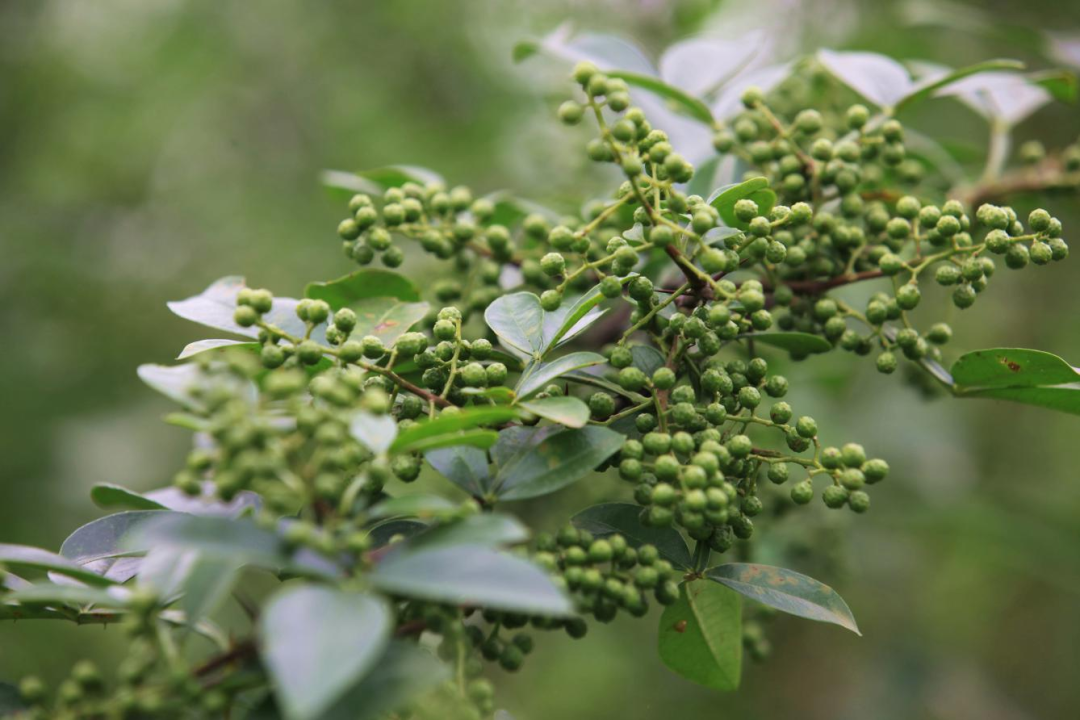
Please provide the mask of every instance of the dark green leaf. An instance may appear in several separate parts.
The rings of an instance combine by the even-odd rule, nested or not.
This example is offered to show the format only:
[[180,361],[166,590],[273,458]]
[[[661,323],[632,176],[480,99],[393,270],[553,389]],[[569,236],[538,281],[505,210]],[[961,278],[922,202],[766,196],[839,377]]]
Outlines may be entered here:
[[457,412],[445,412],[434,420],[422,421],[400,432],[391,446],[391,452],[397,453],[418,450],[422,442],[484,425],[501,424],[516,418],[520,412],[515,408],[499,406],[478,407],[464,408]]
[[941,77],[925,83],[920,83],[910,92],[895,103],[894,109],[897,113],[903,108],[927,99],[937,91],[969,76],[990,71],[1023,70],[1025,66],[1021,61],[1007,59],[996,59],[979,63],[955,70]]
[[719,585],[699,580],[680,585],[680,598],[673,604],[665,608],[660,621],[659,638],[659,655],[667,667],[685,678],[715,690],[728,691],[736,689],[740,683],[742,650],[741,609],[738,595]]
[[770,188],[768,179],[763,177],[755,177],[743,182],[722,188],[715,193],[709,200],[709,204],[716,208],[726,226],[744,230],[748,229],[749,224],[738,219],[735,215],[734,207],[739,200],[750,199],[758,205],[759,214],[767,216],[774,206],[777,200],[776,193]]
[[651,345],[632,345],[630,348],[632,356],[632,365],[645,373],[647,377],[651,377],[656,370],[665,365],[666,359],[660,351]]
[[18,712],[27,709],[27,706],[22,702],[21,695],[17,687],[7,683],[0,682],[0,715]]
[[669,101],[681,112],[711,127],[714,123],[714,119],[710,110],[703,102],[682,90],[664,82],[657,77],[619,70],[607,72],[610,77],[620,78],[629,84],[649,91]]
[[747,597],[787,613],[814,620],[836,624],[860,634],[855,620],[843,599],[831,588],[807,576],[787,569],[764,565],[740,563],[731,563],[712,568],[705,573],[707,577]]
[[304,295],[308,298],[326,301],[335,310],[349,306],[366,299],[380,297],[394,298],[404,302],[417,302],[421,300],[420,292],[410,280],[399,274],[388,270],[365,268],[340,278],[331,281],[310,283],[306,286]]
[[497,466],[502,467],[507,465],[519,458],[544,439],[560,429],[551,426],[545,427],[510,426],[500,431],[498,440],[491,450],[491,456],[493,461]]
[[589,419],[590,413],[589,407],[581,400],[575,397],[567,396],[554,396],[545,398],[523,401],[517,404],[522,408],[538,416],[571,428],[580,428],[585,426]]
[[567,354],[552,361],[527,367],[515,388],[518,398],[524,399],[540,391],[547,385],[559,377],[569,372],[600,364],[606,362],[605,358],[596,352],[580,351]]
[[533,614],[564,615],[573,612],[572,604],[554,584],[544,571],[526,560],[485,547],[473,545],[458,545],[410,552],[402,548],[397,549],[380,562],[370,576],[372,584],[387,593],[459,605],[471,605]]
[[799,356],[828,352],[833,349],[832,344],[823,337],[807,333],[797,332],[771,332],[767,333],[755,333],[739,335],[741,339],[751,340],[755,343],[764,344],[786,350],[794,355]]
[[507,348],[516,354],[527,359],[542,353],[544,346],[544,312],[536,295],[528,292],[519,292],[500,297],[490,304],[484,312],[484,320]]
[[498,438],[498,434],[493,430],[481,430],[476,429],[424,438],[410,445],[409,451],[423,453],[437,449],[460,446],[469,446],[485,450],[494,445]]
[[28,568],[57,573],[93,585],[106,586],[114,583],[110,580],[83,568],[73,561],[67,558],[42,549],[22,545],[0,544],[0,563],[8,568]]
[[486,452],[474,447],[460,446],[428,451],[424,457],[434,469],[473,497],[483,497],[489,490],[490,476]]
[[396,537],[406,539],[426,530],[428,527],[427,523],[412,519],[393,519],[380,522],[371,528],[368,536],[373,549],[385,546]]
[[1041,351],[1013,348],[996,348],[968,353],[960,357],[952,367],[952,375],[955,382],[954,392],[961,397],[994,398],[1044,407],[1074,414],[1080,414],[1080,372],[1055,355]]
[[619,534],[625,538],[630,546],[635,548],[648,544],[655,546],[661,555],[676,567],[682,569],[690,569],[692,565],[692,558],[685,541],[679,532],[672,527],[648,527],[640,521],[641,507],[630,503],[608,503],[592,506],[572,517],[572,522],[576,527],[588,531],[598,538]]
[[357,325],[351,336],[358,338],[370,335],[379,338],[387,346],[391,345],[427,314],[429,307],[427,302],[405,303],[389,297],[371,297],[350,305],[357,315]]
[[1030,82],[1048,91],[1056,100],[1070,104],[1076,104],[1080,95],[1080,79],[1075,71],[1063,69],[1056,69],[1032,73],[1027,77]]
[[621,434],[603,427],[592,426],[579,429],[567,429],[550,435],[500,468],[496,480],[496,492],[502,500],[521,500],[551,493],[579,480],[616,452],[622,445],[624,438]]
[[260,617],[260,653],[269,671],[279,705],[289,720],[314,720],[320,717],[373,669],[389,643],[393,625],[391,611],[384,601],[373,596],[317,586],[301,586],[283,589],[270,600]]
[[399,641],[392,641],[384,654],[380,657],[361,682],[355,686],[319,720],[378,720],[417,700],[420,696],[446,680],[449,675],[449,668],[424,649],[410,643]]

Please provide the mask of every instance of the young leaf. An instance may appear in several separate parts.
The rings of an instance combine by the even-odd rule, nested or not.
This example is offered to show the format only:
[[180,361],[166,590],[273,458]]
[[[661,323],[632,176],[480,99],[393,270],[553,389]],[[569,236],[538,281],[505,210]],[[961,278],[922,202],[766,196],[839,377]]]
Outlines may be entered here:
[[420,422],[400,432],[390,447],[391,452],[396,453],[419,450],[421,442],[444,436],[451,436],[456,433],[483,425],[500,424],[516,418],[520,414],[516,408],[501,406],[477,406],[463,409],[455,413],[444,413],[434,420]]
[[759,214],[766,215],[771,211],[777,200],[776,193],[770,188],[768,179],[763,177],[755,177],[743,182],[717,190],[708,202],[717,210],[726,226],[744,230],[748,229],[749,224],[738,219],[735,214],[734,207],[739,200],[746,199],[752,200],[758,205]]
[[351,335],[358,338],[373,336],[382,340],[385,345],[389,346],[423,318],[428,312],[429,304],[425,302],[405,303],[389,297],[370,297],[350,305],[357,315],[357,324]]
[[578,398],[569,396],[554,396],[541,399],[520,401],[518,406],[538,416],[571,428],[580,428],[585,426],[589,419],[591,413],[587,404]]
[[884,55],[867,52],[839,52],[823,49],[818,52],[817,58],[824,67],[838,79],[866,99],[883,109],[892,108],[905,97],[912,93],[914,84],[906,68],[898,62]]
[[[603,313],[595,309],[605,298],[600,291],[599,286],[595,286],[583,295],[570,302],[564,302],[556,311],[544,312],[543,327],[543,346],[545,353],[565,343],[582,332],[601,317]],[[637,273],[632,273],[620,279],[621,284],[629,282]]]
[[795,356],[805,356],[810,354],[823,353],[832,350],[833,346],[828,340],[820,336],[807,333],[795,332],[770,332],[766,333],[749,333],[738,336],[742,339],[751,340],[756,343],[764,344],[786,350]]
[[591,426],[579,429],[567,429],[551,434],[500,468],[495,483],[497,495],[504,500],[521,500],[548,494],[575,482],[593,470],[602,462],[618,451],[625,439],[621,434],[604,427]]
[[517,385],[515,391],[519,399],[524,399],[542,390],[545,386],[566,373],[607,362],[604,357],[594,352],[580,351],[567,354],[549,362],[532,365],[526,368]]
[[630,503],[607,503],[590,507],[574,516],[571,521],[576,527],[588,531],[598,538],[606,537],[615,534],[621,534],[630,546],[635,548],[648,544],[654,545],[662,556],[679,569],[690,569],[692,565],[691,554],[681,534],[672,527],[648,527],[640,521],[641,507]]
[[59,574],[91,585],[102,586],[113,585],[113,581],[81,567],[76,563],[69,559],[42,549],[22,545],[0,544],[0,563],[7,568],[27,568],[46,571]]
[[473,497],[483,497],[489,490],[490,475],[486,453],[478,448],[465,446],[456,446],[440,449],[432,450],[425,453],[425,458],[434,469]]
[[716,690],[727,691],[736,689],[740,683],[742,650],[741,609],[738,595],[719,585],[699,580],[681,583],[679,600],[665,608],[660,620],[659,639],[659,652],[661,659],[667,667],[687,679]]
[[536,295],[528,292],[519,292],[499,297],[488,306],[484,313],[485,322],[507,348],[521,357],[528,359],[540,354],[544,348],[544,312]]
[[345,307],[349,307],[362,300],[379,297],[393,298],[405,302],[417,302],[421,300],[420,292],[413,282],[400,274],[386,270],[371,268],[365,268],[335,280],[324,282],[312,282],[307,285],[304,294],[306,298],[324,300],[335,310]]
[[543,570],[524,559],[477,545],[458,545],[447,547],[438,547],[411,552],[401,547],[386,556],[369,576],[374,586],[387,593],[459,605],[470,605],[542,615],[567,615],[573,611],[573,605],[554,584]]
[[787,613],[814,620],[836,624],[861,635],[850,610],[841,597],[829,587],[809,577],[787,569],[764,565],[740,563],[731,563],[714,567],[706,572],[706,577],[727,587],[742,595]]
[[474,429],[426,438],[411,444],[408,451],[422,453],[437,449],[460,446],[469,446],[485,450],[494,445],[498,438],[498,433],[492,430],[484,430]]
[[388,451],[396,438],[398,433],[398,426],[392,417],[388,415],[377,416],[360,409],[353,417],[350,423],[350,434],[358,441],[374,453],[382,454]]
[[954,392],[961,397],[975,397],[1001,399],[1044,407],[1080,415],[1080,372],[1058,356],[1043,351],[1013,348],[997,348],[971,352],[960,357],[952,366],[951,373],[955,383]]
[[279,705],[289,720],[314,720],[320,717],[373,669],[389,643],[393,626],[391,610],[383,600],[370,595],[317,586],[300,586],[283,589],[270,600],[259,619],[260,654],[270,674]]

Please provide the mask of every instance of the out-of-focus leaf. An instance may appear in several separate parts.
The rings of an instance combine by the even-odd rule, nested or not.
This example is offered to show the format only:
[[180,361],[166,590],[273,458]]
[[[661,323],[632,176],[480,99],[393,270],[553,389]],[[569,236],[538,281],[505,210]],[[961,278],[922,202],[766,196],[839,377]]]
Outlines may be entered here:
[[624,438],[621,434],[604,427],[590,426],[579,429],[567,429],[551,434],[500,468],[495,483],[497,495],[504,500],[521,500],[551,493],[575,482],[593,470],[621,448]]
[[260,653],[269,671],[279,705],[290,720],[314,720],[320,717],[373,669],[389,643],[393,626],[391,610],[383,599],[370,595],[317,586],[300,586],[283,589],[271,599],[260,617]]
[[413,182],[423,185],[432,184],[445,185],[445,180],[438,173],[423,167],[407,165],[393,165],[384,167],[356,172],[326,170],[321,173],[322,184],[329,187],[357,193],[378,194],[391,187],[399,187],[409,182]]
[[378,518],[404,516],[427,518],[440,517],[455,514],[459,507],[449,500],[438,495],[422,494],[410,494],[384,500],[373,507],[369,513],[370,518]]
[[1025,65],[1020,61],[1008,59],[996,59],[964,67],[947,73],[943,76],[927,79],[916,84],[908,94],[901,98],[895,103],[894,111],[897,112],[906,107],[917,103],[932,96],[937,91],[970,76],[991,71],[1024,70]]
[[852,51],[840,52],[823,49],[817,53],[817,58],[822,65],[839,80],[866,99],[884,109],[893,107],[904,98],[913,92],[914,84],[907,70],[903,65],[889,57],[876,53]]
[[45,571],[62,575],[94,586],[106,586],[114,584],[112,581],[86,569],[69,559],[42,549],[28,546],[7,544],[0,544],[0,564],[12,569],[25,568]]
[[55,607],[67,605],[80,607],[92,605],[101,607],[118,608],[125,608],[130,598],[130,591],[122,586],[100,587],[77,585],[43,583],[33,585],[5,594],[3,599],[26,605],[47,605]]
[[[259,327],[241,327],[232,319],[237,306],[236,300],[239,293],[246,286],[244,278],[239,276],[229,276],[216,281],[200,294],[186,299],[167,303],[168,308],[175,314],[183,318],[206,326],[247,337],[258,338]],[[295,313],[299,301],[292,298],[274,297],[271,311],[263,316],[264,320],[295,336],[304,336],[305,326]]]
[[325,301],[335,310],[350,306],[362,300],[380,297],[394,298],[403,302],[418,302],[421,298],[419,290],[412,281],[398,273],[383,269],[365,268],[340,278],[330,281],[309,283],[305,289],[305,297]]
[[861,635],[850,610],[841,597],[831,588],[810,577],[787,569],[765,565],[741,563],[731,563],[715,567],[705,572],[708,578],[722,584],[740,594],[786,613],[810,619],[839,625]]
[[736,689],[740,684],[742,651],[741,608],[738,595],[719,584],[698,580],[681,584],[679,600],[665,608],[660,620],[659,639],[659,652],[661,659],[668,668],[687,679],[715,690],[728,691]]
[[529,561],[486,547],[475,545],[456,545],[413,551],[399,547],[385,557],[369,576],[375,587],[392,594],[459,605],[468,605],[545,615],[566,615],[573,611],[572,604],[554,584],[545,572]]
[[409,539],[405,549],[411,553],[421,549],[459,545],[479,545],[492,547],[520,543],[529,538],[528,529],[512,516],[496,513],[483,513],[454,521],[441,523]]
[[588,531],[598,538],[619,534],[625,538],[629,546],[636,548],[646,544],[655,546],[661,555],[677,568],[690,569],[692,565],[692,558],[685,541],[679,532],[672,527],[652,527],[644,525],[640,519],[641,507],[630,503],[607,503],[590,507],[574,516],[571,521],[576,527]]
[[181,360],[187,359],[203,352],[230,347],[235,348],[243,348],[253,350],[259,350],[259,344],[246,341],[227,339],[206,339],[193,342],[186,345],[176,359]]
[[318,720],[374,720],[383,718],[418,699],[422,695],[446,680],[450,673],[447,667],[426,650],[413,644],[400,641],[391,641],[387,649],[368,671],[365,678],[351,689],[329,710],[321,716]]
[[644,75],[632,72],[618,70],[608,72],[609,76],[622,79],[629,84],[649,91],[669,101],[683,113],[711,127],[714,121],[711,111],[705,103],[679,88],[669,84],[654,76]]
[[374,453],[382,454],[388,451],[396,438],[398,433],[398,427],[392,416],[386,415],[377,416],[361,410],[355,414],[350,422],[350,434],[358,441]]
[[1080,79],[1075,72],[1062,69],[1057,70],[1050,70],[1032,73],[1028,75],[1029,82],[1048,91],[1056,100],[1070,104],[1076,104],[1080,95]]
[[133,491],[118,485],[104,483],[95,485],[91,490],[91,499],[99,507],[104,509],[115,508],[121,508],[129,510],[161,510],[168,509],[159,502]]

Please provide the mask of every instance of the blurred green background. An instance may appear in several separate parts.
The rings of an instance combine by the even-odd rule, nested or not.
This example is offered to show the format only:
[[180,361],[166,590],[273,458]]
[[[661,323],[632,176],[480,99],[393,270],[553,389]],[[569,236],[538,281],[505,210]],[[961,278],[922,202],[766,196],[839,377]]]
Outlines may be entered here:
[[[866,49],[955,65],[1006,55],[1042,68],[1056,64],[1045,33],[1080,33],[1080,18],[1073,3],[1039,0],[972,3],[850,1],[598,0],[413,0],[309,3],[146,0],[11,0],[0,4],[0,439],[0,541],[57,547],[71,529],[99,515],[87,495],[97,481],[148,489],[166,484],[183,457],[189,435],[158,421],[169,405],[136,380],[139,362],[167,362],[203,332],[166,312],[165,301],[193,295],[219,276],[243,272],[256,285],[294,296],[306,282],[347,273],[334,231],[343,209],[316,181],[320,169],[418,163],[484,192],[506,187],[568,211],[602,188],[579,152],[585,136],[559,128],[552,111],[568,88],[551,82],[562,70],[540,60],[518,68],[509,61],[512,43],[570,20],[579,28],[626,35],[653,53],[676,39],[699,32],[735,33],[758,26],[776,33],[791,51],[825,46]],[[720,696],[683,681],[663,669],[655,653],[655,618],[594,629],[585,643],[545,638],[523,674],[507,682],[501,699],[520,720],[607,718],[1001,719],[1075,718],[1080,698],[1080,505],[1075,417],[987,401],[925,401],[896,378],[879,377],[869,362],[837,357],[784,368],[797,389],[792,403],[818,419],[830,443],[856,438],[895,469],[868,516],[838,520],[851,540],[842,568],[822,579],[841,588],[865,635],[785,618],[773,624],[774,658],[749,668],[741,692]],[[955,352],[987,346],[1037,347],[1080,363],[1080,257],[1002,278],[955,326]],[[31,671],[56,680],[77,656],[115,658],[120,631],[26,623],[0,627],[0,677],[11,680]],[[943,99],[910,117],[911,125],[961,147],[985,144],[985,127],[967,109]],[[1060,105],[1044,109],[1017,129],[1018,140],[1036,137],[1059,147],[1080,133],[1080,110]],[[541,509],[540,523],[555,524],[606,487],[561,494]],[[1080,226],[1076,195],[1046,201],[1068,229]]]

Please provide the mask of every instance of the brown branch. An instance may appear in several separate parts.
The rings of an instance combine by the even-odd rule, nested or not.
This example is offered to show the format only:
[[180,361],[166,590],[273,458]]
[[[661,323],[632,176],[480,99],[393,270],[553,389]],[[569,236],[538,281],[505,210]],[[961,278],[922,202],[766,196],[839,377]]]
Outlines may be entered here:
[[196,676],[204,676],[235,662],[246,660],[255,655],[257,649],[254,640],[248,639],[242,641],[227,651],[212,657],[200,665],[195,667],[192,673]]

